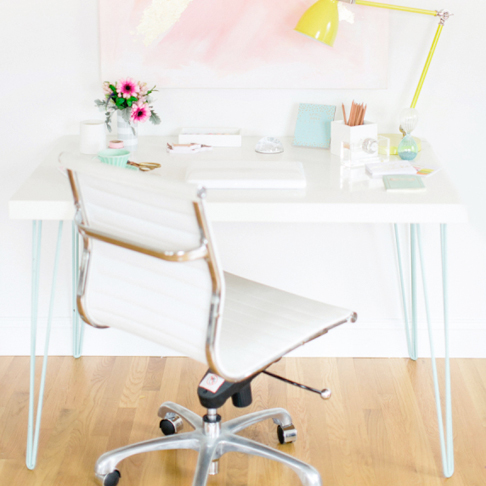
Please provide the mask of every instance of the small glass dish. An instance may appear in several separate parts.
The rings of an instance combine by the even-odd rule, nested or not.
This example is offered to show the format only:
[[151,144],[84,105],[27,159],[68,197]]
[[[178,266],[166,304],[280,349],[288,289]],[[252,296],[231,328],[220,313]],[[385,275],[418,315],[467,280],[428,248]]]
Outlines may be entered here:
[[255,150],[256,152],[264,154],[274,154],[283,153],[284,149],[281,141],[276,138],[272,137],[265,137],[260,139],[256,145]]

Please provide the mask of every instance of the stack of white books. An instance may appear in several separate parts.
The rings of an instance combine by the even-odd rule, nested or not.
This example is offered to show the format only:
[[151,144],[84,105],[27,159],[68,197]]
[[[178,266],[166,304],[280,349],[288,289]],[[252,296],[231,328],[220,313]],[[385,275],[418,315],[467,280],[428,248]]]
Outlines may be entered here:
[[394,160],[394,161],[366,164],[366,170],[369,175],[373,178],[380,178],[386,175],[415,175],[418,170],[407,161],[403,160]]

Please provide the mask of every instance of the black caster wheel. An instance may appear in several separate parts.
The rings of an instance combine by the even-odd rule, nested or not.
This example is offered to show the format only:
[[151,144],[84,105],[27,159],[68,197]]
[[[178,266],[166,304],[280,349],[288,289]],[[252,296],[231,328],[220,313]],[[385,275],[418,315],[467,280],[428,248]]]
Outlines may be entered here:
[[284,426],[278,425],[277,430],[278,439],[280,443],[281,444],[285,444],[295,442],[297,439],[297,429],[291,424],[287,426]]
[[177,414],[173,413],[167,413],[164,418],[161,420],[159,425],[162,432],[165,436],[173,435],[179,432],[183,429],[183,422],[181,418]]
[[110,473],[106,475],[103,481],[103,486],[116,486],[120,480],[121,476],[120,472],[117,470],[115,470]]

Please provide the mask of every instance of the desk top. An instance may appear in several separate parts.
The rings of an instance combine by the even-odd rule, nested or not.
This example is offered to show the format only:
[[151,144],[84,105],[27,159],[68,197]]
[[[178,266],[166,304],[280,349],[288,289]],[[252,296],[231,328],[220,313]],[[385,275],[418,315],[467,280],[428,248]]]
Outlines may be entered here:
[[[458,223],[467,221],[467,213],[445,169],[424,179],[427,189],[419,192],[390,193],[385,190],[381,179],[371,179],[365,174],[364,169],[349,169],[342,167],[338,157],[323,149],[294,147],[290,137],[281,137],[285,150],[282,154],[268,155],[256,153],[254,148],[260,137],[244,137],[241,148],[215,148],[211,151],[188,155],[166,153],[166,142],[176,143],[176,137],[151,137],[139,137],[139,149],[129,159],[140,162],[159,162],[162,168],[146,173],[147,177],[172,177],[183,182],[187,166],[198,161],[218,161],[230,164],[261,161],[297,161],[302,162],[308,186],[303,190],[272,189],[230,190],[212,189],[208,190],[207,206],[210,219],[216,222],[282,222],[407,223]],[[49,154],[9,201],[9,214],[12,219],[47,220],[71,220],[74,213],[71,191],[66,177],[57,169],[59,154],[64,151],[78,152],[78,136],[65,136],[58,140]],[[429,145],[425,142],[416,162],[421,163],[429,162],[438,165],[438,161]]]

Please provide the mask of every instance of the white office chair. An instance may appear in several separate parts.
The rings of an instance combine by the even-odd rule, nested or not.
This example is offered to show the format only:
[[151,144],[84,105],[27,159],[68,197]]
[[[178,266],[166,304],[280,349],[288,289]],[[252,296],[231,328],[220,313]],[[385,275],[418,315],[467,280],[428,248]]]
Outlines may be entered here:
[[[116,466],[123,459],[142,452],[175,449],[193,449],[199,453],[193,486],[205,486],[209,474],[217,474],[219,457],[230,451],[256,455],[281,462],[294,470],[305,486],[319,486],[322,481],[316,469],[286,454],[236,434],[246,427],[266,419],[273,419],[278,426],[280,443],[292,442],[297,437],[289,413],[281,408],[257,412],[223,423],[216,410],[231,396],[235,406],[248,406],[251,402],[250,382],[257,375],[290,351],[343,323],[356,320],[356,313],[281,291],[223,272],[220,266],[206,213],[204,188],[165,180],[152,174],[143,174],[94,162],[77,160],[75,155],[64,154],[60,160],[67,169],[76,207],[75,220],[84,241],[80,279],[77,296],[78,309],[83,319],[94,327],[113,327],[152,340],[207,365],[209,370],[198,387],[198,397],[208,413],[202,418],[184,407],[171,402],[162,403],[158,412],[162,431],[166,436],[131,445],[103,454],[96,463],[95,474],[104,486],[115,486],[121,478]],[[183,420],[193,427],[193,431],[180,433]],[[329,390],[322,390],[322,398],[328,398]]]

